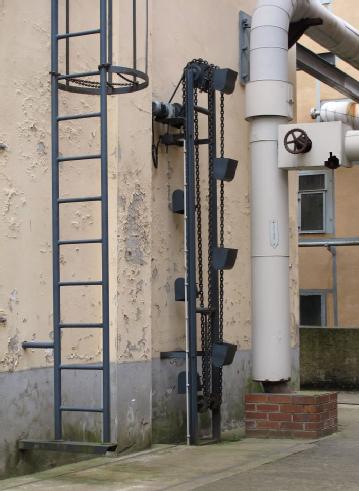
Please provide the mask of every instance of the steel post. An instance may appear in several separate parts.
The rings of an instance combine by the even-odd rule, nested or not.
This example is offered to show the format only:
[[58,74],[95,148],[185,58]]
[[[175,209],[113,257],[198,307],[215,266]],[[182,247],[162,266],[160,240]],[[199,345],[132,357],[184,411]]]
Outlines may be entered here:
[[60,285],[59,236],[59,206],[58,202],[59,196],[59,165],[58,161],[59,145],[58,106],[58,42],[57,38],[58,32],[58,0],[52,0],[51,7],[51,109],[51,123],[52,129],[51,133],[52,147],[52,230],[53,252],[53,324],[54,346],[54,417],[55,439],[60,440],[62,436],[61,393],[61,339],[60,316]]
[[198,439],[197,388],[197,340],[196,317],[196,297],[197,293],[196,280],[196,228],[195,205],[195,180],[194,157],[194,76],[193,71],[190,67],[185,73],[186,94],[185,109],[186,165],[185,192],[187,220],[186,221],[186,247],[187,263],[186,280],[188,319],[189,343],[188,375],[189,391],[189,409],[190,413],[189,422],[189,438],[190,444],[196,444]]
[[100,25],[101,29],[100,40],[100,101],[101,123],[101,213],[102,247],[102,312],[103,334],[103,382],[102,386],[103,396],[103,433],[102,437],[104,442],[109,442],[111,438],[110,409],[110,364],[109,341],[109,272],[108,267],[109,263],[108,224],[108,159],[107,136],[107,63],[107,0],[101,0],[100,7]]

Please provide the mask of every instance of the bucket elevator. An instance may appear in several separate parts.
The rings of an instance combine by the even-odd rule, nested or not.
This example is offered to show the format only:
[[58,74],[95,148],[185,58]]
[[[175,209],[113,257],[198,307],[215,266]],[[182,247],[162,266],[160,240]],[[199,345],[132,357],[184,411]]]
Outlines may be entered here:
[[[167,146],[172,145],[182,146],[184,150],[184,189],[174,190],[172,197],[172,212],[184,215],[185,276],[175,279],[175,300],[185,304],[186,348],[184,352],[161,352],[161,358],[186,358],[186,371],[178,374],[178,393],[186,395],[187,427],[187,444],[197,444],[201,442],[198,413],[211,412],[211,441],[219,441],[221,434],[222,367],[232,363],[237,347],[223,341],[224,291],[223,271],[233,268],[237,255],[237,249],[224,247],[224,182],[234,178],[238,162],[224,156],[224,96],[234,91],[237,73],[229,69],[222,69],[198,58],[187,64],[177,88],[182,84],[182,103],[170,103],[153,102],[153,119],[175,129],[160,136],[159,142]],[[205,197],[201,184],[200,145],[208,146],[208,160],[204,163],[207,174]],[[208,121],[208,137],[204,139],[199,138],[199,114],[206,116]],[[218,121],[216,103],[216,93],[220,93],[220,152],[217,151],[217,131]],[[207,93],[207,107],[201,107],[198,103],[198,92]],[[205,228],[202,207],[204,199],[208,202],[207,225]],[[157,151],[158,145],[154,145],[154,165],[158,165]],[[197,338],[200,334],[201,349],[197,351]],[[197,358],[201,358],[201,372],[199,375]],[[203,237],[206,231],[207,245]],[[207,262],[206,272],[204,265],[205,258]]]
[[[117,446],[111,442],[109,325],[109,259],[108,204],[108,139],[107,116],[107,96],[134,92],[148,87],[147,62],[147,51],[145,55],[145,71],[139,70],[137,64],[137,19],[138,11],[137,0],[132,0],[132,67],[113,65],[113,0],[98,0],[100,14],[99,27],[83,31],[71,31],[71,0],[64,3],[66,32],[59,32],[59,0],[51,0],[51,100],[52,116],[51,120],[52,142],[52,212],[53,240],[52,244],[53,260],[53,341],[45,342],[28,341],[23,343],[23,348],[52,348],[54,352],[54,441],[34,441],[24,440],[19,442],[19,448],[23,450],[30,449],[63,450],[91,453],[103,453]],[[85,244],[101,244],[102,277],[95,281],[63,281],[60,272],[60,257],[62,247],[72,245],[80,247]],[[64,240],[61,233],[60,220],[60,207],[70,203],[89,203],[98,202],[101,208],[101,236],[95,239]],[[69,371],[86,370],[102,372],[102,407],[89,407],[67,406],[63,405],[62,374],[64,370]],[[67,162],[88,161],[98,161],[101,171],[101,194],[94,196],[75,196],[66,199],[60,195],[59,168]],[[102,320],[98,323],[86,323],[62,322],[62,316],[64,305],[61,296],[63,289],[75,287],[101,286]],[[99,154],[65,155],[59,152],[59,135],[62,121],[93,119],[99,121],[100,133],[100,150]],[[61,336],[65,329],[89,329],[100,330],[102,334],[102,362],[93,364],[65,364],[62,358]],[[102,444],[64,441],[62,417],[65,412],[98,413],[102,415]],[[75,72],[70,69],[70,43],[73,38],[86,37],[99,36],[100,57],[98,66],[89,71]],[[100,96],[100,112],[76,114],[59,114],[59,90],[80,94]],[[65,42],[65,73],[59,72],[59,46],[61,42]],[[146,21],[148,26],[148,4],[146,0]]]

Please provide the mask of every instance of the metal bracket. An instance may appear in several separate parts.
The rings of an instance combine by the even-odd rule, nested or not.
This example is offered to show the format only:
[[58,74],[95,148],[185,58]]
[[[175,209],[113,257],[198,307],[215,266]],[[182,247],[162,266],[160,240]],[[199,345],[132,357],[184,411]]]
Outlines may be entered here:
[[250,79],[250,40],[251,16],[240,10],[239,17],[239,28],[240,36],[239,40],[240,46],[239,74],[240,78],[240,82],[243,86],[248,83]]
[[108,452],[114,452],[117,447],[117,443],[101,443],[103,444],[88,442],[77,442],[58,440],[52,441],[38,440],[20,440],[18,443],[18,448],[23,451],[30,450],[40,450],[64,452],[105,455]]

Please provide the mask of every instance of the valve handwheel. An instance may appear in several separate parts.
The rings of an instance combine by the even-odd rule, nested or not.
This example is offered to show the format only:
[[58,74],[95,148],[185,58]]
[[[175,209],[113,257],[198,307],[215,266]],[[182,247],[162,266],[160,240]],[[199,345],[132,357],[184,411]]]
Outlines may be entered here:
[[292,154],[299,154],[306,153],[310,151],[312,147],[312,142],[308,136],[305,131],[299,128],[295,128],[287,132],[285,136],[284,141],[284,145],[287,151]]

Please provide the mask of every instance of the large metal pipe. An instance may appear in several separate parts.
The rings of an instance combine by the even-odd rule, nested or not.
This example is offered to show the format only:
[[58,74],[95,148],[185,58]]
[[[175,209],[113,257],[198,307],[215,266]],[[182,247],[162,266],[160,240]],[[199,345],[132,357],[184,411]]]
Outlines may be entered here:
[[330,101],[326,102],[321,106],[320,111],[320,118],[322,122],[340,121],[351,126],[355,130],[359,130],[359,105],[351,100],[341,100],[339,101]]
[[278,170],[278,125],[289,121],[293,116],[293,89],[288,80],[288,35],[290,23],[306,18],[319,18],[323,21],[322,25],[312,27],[306,32],[310,37],[354,66],[359,69],[359,35],[358,31],[323,7],[318,0],[258,0],[252,20],[250,43],[250,79],[246,91],[246,117],[251,123],[251,146],[252,188],[251,195],[252,217],[252,290],[253,344],[253,380],[275,382],[288,380],[291,376],[289,288],[288,187],[286,171]]

